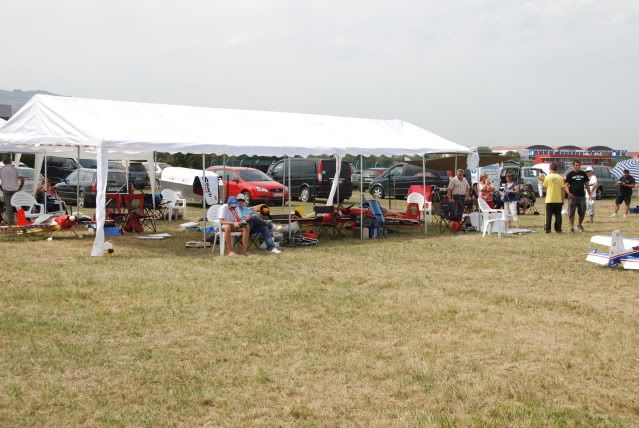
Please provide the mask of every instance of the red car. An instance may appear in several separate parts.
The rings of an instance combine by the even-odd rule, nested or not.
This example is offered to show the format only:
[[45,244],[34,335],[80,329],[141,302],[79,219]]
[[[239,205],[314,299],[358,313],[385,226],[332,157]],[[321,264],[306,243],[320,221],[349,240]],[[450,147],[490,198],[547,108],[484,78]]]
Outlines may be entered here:
[[273,203],[282,201],[282,199],[288,199],[288,188],[270,177],[258,169],[246,167],[232,167],[214,166],[206,169],[214,172],[224,179],[224,185],[226,189],[227,196],[236,196],[241,193],[245,196],[248,205],[253,202]]

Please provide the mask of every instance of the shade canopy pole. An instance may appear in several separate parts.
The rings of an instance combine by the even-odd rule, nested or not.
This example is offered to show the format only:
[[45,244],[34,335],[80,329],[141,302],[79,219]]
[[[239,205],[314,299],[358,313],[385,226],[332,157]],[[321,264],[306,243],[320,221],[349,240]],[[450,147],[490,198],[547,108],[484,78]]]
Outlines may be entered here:
[[422,213],[423,211],[424,223],[424,233],[427,234],[427,229],[426,212],[425,210],[427,193],[426,190],[425,168],[425,154],[426,153],[422,154],[422,160],[423,174],[422,172],[423,180],[423,192],[424,202],[421,208]]
[[287,155],[288,163],[288,185],[289,189],[288,196],[288,225],[289,241],[290,244],[291,240],[292,233],[291,229],[292,219],[292,215],[291,208],[292,210],[291,199],[291,190],[292,186],[291,177],[291,157]]
[[80,212],[80,199],[79,195],[80,191],[80,170],[81,166],[80,161],[80,146],[77,146],[77,166],[78,164],[77,175],[76,196],[76,201],[78,216]]
[[202,204],[204,221],[203,234],[203,249],[206,250],[206,242],[207,236],[206,238],[207,216],[206,204],[205,191],[205,180],[206,182],[205,173],[205,154],[202,154],[202,178],[201,182],[202,190]]
[[363,155],[360,154],[360,169],[359,167],[360,175],[360,239],[362,240],[364,239],[363,228],[363,217],[364,219],[363,211],[364,207],[363,206],[364,201],[363,188],[363,170],[364,172],[363,163]]

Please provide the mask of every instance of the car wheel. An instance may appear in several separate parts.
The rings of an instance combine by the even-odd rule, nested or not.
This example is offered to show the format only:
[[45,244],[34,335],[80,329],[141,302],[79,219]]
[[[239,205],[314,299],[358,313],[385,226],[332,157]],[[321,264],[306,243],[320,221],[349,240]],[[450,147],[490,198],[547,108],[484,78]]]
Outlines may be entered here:
[[250,206],[251,198],[250,193],[251,192],[245,191],[241,193],[244,196],[245,200],[245,202],[246,206]]
[[374,199],[382,199],[384,196],[383,188],[380,186],[375,186],[370,192]]
[[603,197],[604,192],[603,191],[603,187],[598,187],[596,191],[596,198],[597,200],[601,200]]
[[299,201],[304,202],[309,202],[311,199],[311,195],[310,188],[306,186],[304,186],[300,189],[299,200]]

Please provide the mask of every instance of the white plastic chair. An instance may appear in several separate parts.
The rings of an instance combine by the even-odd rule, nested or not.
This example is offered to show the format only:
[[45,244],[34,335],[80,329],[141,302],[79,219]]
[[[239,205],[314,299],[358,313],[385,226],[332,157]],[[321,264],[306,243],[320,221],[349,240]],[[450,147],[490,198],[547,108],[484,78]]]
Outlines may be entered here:
[[[507,229],[507,219],[505,211],[502,209],[492,209],[483,198],[478,198],[477,200],[479,205],[482,221],[482,226],[483,232],[482,237],[485,237],[488,229],[492,232],[493,224],[502,222],[506,231]],[[501,228],[497,229],[498,234],[498,238],[501,238]],[[494,214],[499,214],[501,217],[495,217]],[[493,214],[492,219],[491,214]]]
[[424,214],[424,219],[426,218],[425,216],[428,215],[430,219],[432,215],[432,201],[426,201],[423,195],[417,192],[412,192],[407,197],[407,203],[414,203],[418,204],[419,208]]
[[[222,205],[213,205],[208,209],[207,214],[207,220],[212,224],[215,229],[214,236],[214,241],[212,245],[212,250],[214,253],[215,246],[217,243],[219,237],[220,255],[222,257],[225,253],[225,242],[224,233],[222,233],[221,227],[218,215]],[[242,232],[231,232],[231,239],[238,237],[242,237]]]
[[171,221],[173,217],[174,211],[176,220],[180,211],[182,212],[182,218],[186,217],[186,200],[182,198],[180,194],[171,189],[164,189],[161,193],[163,203],[166,200],[166,205],[168,220]]
[[[28,219],[36,218],[43,214],[45,210],[44,205],[37,202],[33,195],[24,191],[18,191],[12,195],[11,200],[11,204],[15,211],[23,207],[28,207],[25,213]],[[39,209],[35,210],[36,206]]]

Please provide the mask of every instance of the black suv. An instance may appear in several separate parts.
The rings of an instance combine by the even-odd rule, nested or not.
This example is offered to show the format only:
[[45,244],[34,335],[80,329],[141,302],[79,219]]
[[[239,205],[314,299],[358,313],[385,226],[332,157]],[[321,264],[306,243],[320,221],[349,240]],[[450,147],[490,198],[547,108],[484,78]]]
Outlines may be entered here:
[[448,177],[445,171],[440,171],[427,168],[424,171],[422,167],[410,163],[400,162],[387,169],[383,174],[372,181],[369,186],[369,192],[374,198],[379,199],[388,196],[398,198],[406,198],[410,185],[423,185],[425,180],[426,185],[437,187],[446,187],[448,184]]
[[[316,198],[328,198],[335,175],[336,163],[335,159],[325,159],[309,158],[305,159],[291,158],[291,185],[289,190],[292,197],[296,197],[303,202],[311,201]],[[342,160],[338,189],[335,196],[339,202],[350,198],[352,194],[352,183],[351,179],[352,169],[350,162]],[[289,185],[288,159],[282,159],[272,164],[266,173],[275,180],[285,185]]]
[[[73,172],[63,181],[55,185],[55,189],[62,200],[67,204],[77,206],[76,197],[79,181],[79,207],[95,207],[97,190],[97,170],[81,168]],[[108,170],[107,183],[106,193],[127,193],[126,176],[123,171],[115,170]]]

